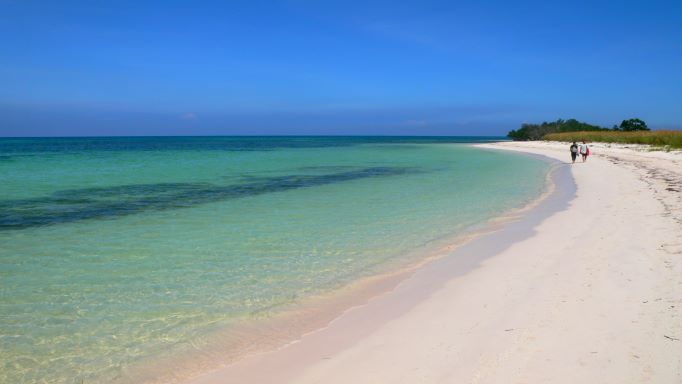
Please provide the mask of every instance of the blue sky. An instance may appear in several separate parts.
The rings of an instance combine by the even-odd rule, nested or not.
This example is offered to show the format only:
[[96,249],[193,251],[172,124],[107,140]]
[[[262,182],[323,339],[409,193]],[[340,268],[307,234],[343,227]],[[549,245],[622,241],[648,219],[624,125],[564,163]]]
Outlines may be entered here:
[[642,118],[655,128],[682,128],[682,1],[412,1],[242,1],[62,1],[0,0],[0,136],[274,134],[361,134],[488,135],[503,134],[523,123],[572,117],[608,127],[630,117]]

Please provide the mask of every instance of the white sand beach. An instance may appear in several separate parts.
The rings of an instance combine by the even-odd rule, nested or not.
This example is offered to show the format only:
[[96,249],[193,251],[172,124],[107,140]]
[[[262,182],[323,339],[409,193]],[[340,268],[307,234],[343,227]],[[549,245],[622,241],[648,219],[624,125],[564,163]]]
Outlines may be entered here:
[[[193,380],[194,384],[223,383],[627,383],[682,383],[682,152],[648,151],[643,147],[594,144],[587,163],[566,164],[578,188],[566,207],[556,211],[534,213],[540,218],[528,228],[509,226],[505,235],[490,234],[480,238],[488,243],[457,248],[456,253],[428,264],[392,290],[350,310],[326,326],[279,350],[251,356]],[[570,163],[568,144],[535,142],[527,143],[505,142],[480,147],[536,153]],[[481,257],[483,249],[494,254]]]

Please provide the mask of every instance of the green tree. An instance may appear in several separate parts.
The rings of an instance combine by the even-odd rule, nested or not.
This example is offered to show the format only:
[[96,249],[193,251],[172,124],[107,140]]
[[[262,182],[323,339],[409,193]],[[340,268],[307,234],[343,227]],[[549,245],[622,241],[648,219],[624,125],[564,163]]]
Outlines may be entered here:
[[633,118],[628,120],[623,120],[619,128],[623,131],[649,131],[649,129],[644,121],[637,118]]
[[558,119],[553,122],[543,122],[540,124],[535,124],[525,123],[517,130],[513,130],[508,133],[508,137],[516,141],[540,140],[545,134],[560,132],[587,131],[595,131],[608,130],[608,129],[582,122],[575,119],[570,119],[566,120]]

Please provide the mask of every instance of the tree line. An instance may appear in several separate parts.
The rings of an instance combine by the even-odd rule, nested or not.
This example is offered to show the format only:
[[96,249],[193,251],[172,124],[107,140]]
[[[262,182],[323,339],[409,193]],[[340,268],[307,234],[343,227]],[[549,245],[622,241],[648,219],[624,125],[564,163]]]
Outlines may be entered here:
[[644,121],[634,117],[633,119],[623,120],[619,126],[615,125],[610,129],[572,119],[565,120],[559,119],[553,122],[544,122],[540,124],[523,123],[520,129],[510,131],[507,136],[513,140],[518,141],[540,140],[544,135],[552,133],[584,131],[648,131],[650,130]]

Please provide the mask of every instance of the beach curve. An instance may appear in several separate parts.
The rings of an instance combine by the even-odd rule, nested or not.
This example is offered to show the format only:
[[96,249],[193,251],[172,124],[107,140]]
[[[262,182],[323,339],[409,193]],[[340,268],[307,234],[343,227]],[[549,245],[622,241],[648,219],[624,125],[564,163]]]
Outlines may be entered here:
[[[345,313],[326,328],[280,350],[252,357],[199,378],[192,383],[269,382],[311,383],[316,382],[408,382],[412,383],[473,382],[680,382],[682,348],[679,309],[682,300],[680,250],[679,204],[673,186],[679,156],[596,146],[587,163],[569,166],[578,190],[567,209],[554,211],[534,227],[532,236],[522,237],[459,276],[446,268],[439,271],[450,278],[410,308],[396,312],[396,306],[425,289],[417,273],[387,295]],[[564,161],[568,153],[560,143],[500,143],[481,147],[536,153]],[[651,175],[653,169],[664,173],[658,183]],[[393,295],[393,307],[380,304]]]

